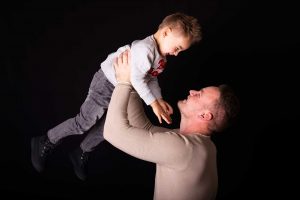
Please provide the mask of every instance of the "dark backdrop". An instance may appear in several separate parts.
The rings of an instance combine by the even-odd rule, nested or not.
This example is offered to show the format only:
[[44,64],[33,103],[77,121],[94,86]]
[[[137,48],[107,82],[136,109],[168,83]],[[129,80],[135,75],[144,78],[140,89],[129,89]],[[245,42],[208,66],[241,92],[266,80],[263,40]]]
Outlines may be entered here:
[[[298,181],[297,163],[297,125],[299,121],[298,90],[297,86],[299,59],[299,13],[292,1],[208,0],[162,0],[140,1],[136,0],[84,1],[33,1],[26,2],[10,1],[2,4],[1,9],[2,26],[1,37],[2,56],[1,63],[2,78],[1,106],[1,192],[11,197],[60,198],[83,198],[114,199],[120,195],[124,198],[137,199],[152,199],[155,172],[153,164],[133,158],[116,149],[106,142],[98,146],[91,159],[89,167],[89,179],[85,182],[79,181],[74,175],[67,153],[79,144],[83,136],[73,136],[59,147],[52,156],[45,173],[39,174],[33,170],[30,161],[30,138],[44,133],[49,129],[68,118],[75,116],[87,94],[88,88],[93,75],[107,55],[120,46],[145,37],[155,32],[162,18],[174,11],[183,11],[198,18],[203,28],[203,41],[176,57],[169,58],[166,70],[159,78],[165,99],[175,107],[178,99],[186,98],[189,89],[199,89],[204,86],[228,83],[235,89],[241,100],[242,109],[238,124],[221,135],[212,137],[218,147],[219,191],[217,199],[250,199],[274,197],[286,197],[298,196],[296,185]],[[178,114],[173,115],[173,124],[165,127],[176,128],[179,122]],[[152,112],[146,107],[150,119],[157,124]]]

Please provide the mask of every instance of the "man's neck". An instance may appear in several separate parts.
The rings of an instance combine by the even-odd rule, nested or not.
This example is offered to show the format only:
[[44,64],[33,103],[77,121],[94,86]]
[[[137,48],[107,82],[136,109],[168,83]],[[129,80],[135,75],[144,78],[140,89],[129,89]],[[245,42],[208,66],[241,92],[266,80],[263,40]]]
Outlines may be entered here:
[[180,127],[179,129],[180,133],[185,135],[194,134],[200,135],[209,136],[211,135],[209,131],[204,127],[195,123],[196,122],[192,121],[182,119],[180,123]]

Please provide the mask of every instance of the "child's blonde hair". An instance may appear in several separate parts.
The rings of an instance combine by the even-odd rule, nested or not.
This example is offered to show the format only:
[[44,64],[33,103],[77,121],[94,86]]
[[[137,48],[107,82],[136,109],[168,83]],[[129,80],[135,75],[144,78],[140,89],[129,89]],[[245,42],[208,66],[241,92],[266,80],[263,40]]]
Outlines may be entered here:
[[194,43],[199,42],[202,38],[201,32],[201,28],[196,18],[185,14],[180,12],[178,12],[173,14],[172,14],[165,17],[162,22],[159,26],[158,28],[160,29],[165,27],[167,26],[171,28],[175,28],[182,31],[184,35],[190,37],[193,44]]

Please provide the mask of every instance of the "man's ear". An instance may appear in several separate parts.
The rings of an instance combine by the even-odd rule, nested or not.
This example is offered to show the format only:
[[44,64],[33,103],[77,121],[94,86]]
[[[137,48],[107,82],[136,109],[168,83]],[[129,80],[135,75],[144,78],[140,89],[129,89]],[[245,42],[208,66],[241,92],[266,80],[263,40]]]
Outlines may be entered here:
[[202,120],[208,121],[213,119],[213,114],[210,112],[203,112],[198,114],[198,118]]

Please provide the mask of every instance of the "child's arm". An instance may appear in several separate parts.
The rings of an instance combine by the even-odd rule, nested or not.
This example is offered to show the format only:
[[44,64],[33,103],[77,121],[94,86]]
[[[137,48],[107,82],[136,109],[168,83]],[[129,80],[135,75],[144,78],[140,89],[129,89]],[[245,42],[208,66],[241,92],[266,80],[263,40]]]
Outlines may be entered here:
[[[149,47],[142,45],[137,46],[132,46],[131,51],[131,61],[132,65],[131,72],[131,82],[133,86],[137,92],[147,105],[151,105],[152,108],[160,123],[162,123],[162,119],[166,121],[169,125],[171,122],[170,115],[173,111],[170,105],[164,101],[158,99],[162,99],[161,90],[156,76],[148,76],[149,71],[153,65],[154,55],[152,51],[149,51]],[[164,111],[169,111],[167,112],[167,113]]]
[[162,123],[162,119],[166,121],[169,125],[170,124],[172,123],[172,119],[171,119],[170,115],[173,114],[173,110],[171,106],[166,102],[164,100],[160,99],[161,100],[156,100],[152,103],[150,104],[152,108],[153,111],[157,117],[160,123]]

